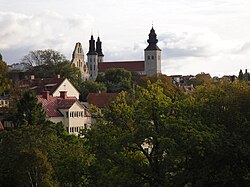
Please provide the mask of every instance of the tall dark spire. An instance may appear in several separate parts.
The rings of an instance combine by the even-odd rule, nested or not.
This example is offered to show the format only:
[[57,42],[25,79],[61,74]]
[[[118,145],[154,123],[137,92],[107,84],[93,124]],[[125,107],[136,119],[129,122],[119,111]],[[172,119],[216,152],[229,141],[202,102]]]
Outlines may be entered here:
[[148,47],[144,50],[160,50],[160,49],[157,45],[158,41],[157,36],[153,27],[152,28],[150,31],[149,35],[149,39],[146,41],[149,43]]
[[99,36],[98,36],[96,44],[96,51],[98,54],[98,56],[104,56],[102,52],[102,42],[100,40]]
[[87,54],[88,55],[96,55],[97,54],[95,48],[95,41],[93,37],[93,35],[91,35],[91,39],[89,41],[89,50]]

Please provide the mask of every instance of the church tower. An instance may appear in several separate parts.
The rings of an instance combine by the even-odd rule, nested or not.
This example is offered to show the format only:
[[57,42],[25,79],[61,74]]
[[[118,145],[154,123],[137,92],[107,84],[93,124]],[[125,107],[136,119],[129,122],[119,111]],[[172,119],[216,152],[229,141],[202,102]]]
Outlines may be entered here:
[[84,80],[88,80],[89,78],[88,68],[87,65],[84,60],[84,54],[81,43],[77,42],[79,43],[76,43],[75,48],[72,55],[72,60],[71,62],[72,66],[76,67],[80,70],[81,74],[81,78]]
[[98,54],[95,49],[95,41],[93,37],[93,35],[91,35],[91,39],[89,41],[89,50],[87,54],[87,62],[89,70],[90,78],[91,80],[95,80],[98,74]]
[[144,60],[145,73],[147,76],[151,76],[156,74],[161,73],[161,50],[157,45],[158,41],[157,36],[153,27],[151,28],[149,35],[149,39],[146,41],[149,43],[148,47],[144,50],[144,54],[145,62]]
[[102,42],[100,41],[100,37],[98,36],[96,44],[96,51],[98,54],[98,62],[103,62],[103,58],[104,56],[102,50]]

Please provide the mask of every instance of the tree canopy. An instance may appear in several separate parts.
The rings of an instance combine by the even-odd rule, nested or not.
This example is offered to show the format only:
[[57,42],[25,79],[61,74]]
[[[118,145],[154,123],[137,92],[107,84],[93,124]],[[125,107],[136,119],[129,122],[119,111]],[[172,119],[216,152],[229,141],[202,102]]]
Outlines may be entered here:
[[10,89],[11,85],[9,79],[7,78],[8,72],[8,68],[7,64],[3,61],[2,62],[2,57],[0,60],[0,94],[6,90]]
[[27,64],[31,66],[38,66],[43,65],[56,64],[61,63],[66,61],[66,57],[64,55],[57,51],[55,51],[51,49],[46,49],[44,50],[40,50],[30,51],[29,54],[26,55],[22,58],[21,63]]
[[80,88],[80,100],[83,101],[87,101],[87,97],[89,93],[91,93],[106,92],[107,90],[107,89],[104,83],[100,82],[90,81],[85,81],[81,83]]
[[28,73],[34,75],[39,78],[47,78],[56,77],[58,74],[62,77],[68,78],[79,91],[81,80],[81,74],[78,68],[75,67],[71,65],[70,61],[68,61],[64,55],[57,51],[55,51],[51,49],[44,49],[46,50],[42,50],[30,51],[28,55],[24,56],[20,63],[23,63],[29,65],[29,68]]
[[16,108],[17,110],[15,114],[15,122],[17,126],[30,125],[44,125],[46,121],[46,117],[45,112],[42,107],[42,104],[38,102],[37,96],[31,91],[25,91],[22,95],[20,99],[20,100],[17,101]]
[[96,123],[93,129],[87,132],[86,137],[88,144],[95,153],[96,159],[91,172],[92,186],[97,186],[101,184],[105,186],[183,186],[187,185],[198,186],[246,186],[250,185],[249,171],[250,153],[250,142],[247,136],[250,129],[249,109],[250,103],[250,88],[246,85],[238,83],[224,83],[218,86],[212,84],[199,87],[194,95],[187,95],[174,100],[165,94],[160,84],[157,82],[153,84],[149,83],[146,88],[137,87],[134,93],[128,93],[122,92],[116,101],[112,103],[106,112],[103,119]]
[[132,87],[132,75],[130,71],[120,68],[111,68],[106,71],[104,76],[100,75],[98,75],[97,80],[99,82],[101,82],[105,84],[107,88],[107,92],[112,93],[118,93],[122,91],[129,91]]

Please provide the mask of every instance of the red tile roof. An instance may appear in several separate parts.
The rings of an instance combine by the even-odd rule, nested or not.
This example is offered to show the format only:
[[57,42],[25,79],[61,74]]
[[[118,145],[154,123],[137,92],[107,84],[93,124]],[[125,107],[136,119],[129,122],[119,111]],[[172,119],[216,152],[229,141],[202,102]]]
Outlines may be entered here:
[[116,62],[99,62],[98,65],[98,71],[100,72],[104,72],[111,68],[123,68],[129,71],[144,71],[145,67],[144,66],[144,61],[118,61]]
[[86,106],[81,104],[77,99],[76,97],[66,97],[65,99],[60,97],[54,97],[50,95],[48,100],[42,97],[44,96],[40,95],[38,97],[37,95],[39,103],[42,103],[43,108],[45,111],[48,117],[61,117],[64,115],[58,110],[61,109],[69,109],[74,103],[78,102],[85,110],[86,117],[91,117],[91,116]]
[[115,100],[115,99],[118,95],[118,93],[89,93],[87,97],[87,102],[90,104],[97,106],[99,108],[105,108],[111,101]]
[[60,109],[69,109],[77,100],[77,98],[75,97],[68,97],[65,99],[64,99],[60,97],[54,97],[50,95],[48,100],[42,97],[42,95],[40,95],[38,96],[38,100],[41,104],[42,103],[43,108],[45,111],[48,117],[59,117],[63,116],[59,110]]
[[53,94],[55,91],[62,83],[65,79],[66,78],[45,78],[43,79],[37,78],[35,79],[25,80],[21,80],[19,83],[20,87],[29,88],[34,91],[35,91],[36,94],[39,95],[43,92],[41,91],[50,91],[50,94]]

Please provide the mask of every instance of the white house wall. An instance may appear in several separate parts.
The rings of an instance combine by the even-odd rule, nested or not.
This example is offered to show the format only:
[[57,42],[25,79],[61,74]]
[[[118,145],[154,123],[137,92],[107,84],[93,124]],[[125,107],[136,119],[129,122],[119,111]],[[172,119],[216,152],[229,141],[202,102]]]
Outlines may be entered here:
[[56,96],[60,96],[60,91],[67,91],[67,96],[72,97],[77,97],[75,98],[79,99],[79,93],[77,89],[70,83],[68,79],[65,79],[62,83],[55,91],[52,95],[55,97]]
[[[64,116],[63,123],[66,130],[71,134],[72,134],[78,135],[78,132],[81,130],[79,129],[89,128],[91,123],[91,118],[85,116],[85,109],[80,103],[76,102],[75,102],[70,109],[61,109],[60,111]],[[75,116],[76,112],[78,112],[78,117],[76,114]],[[83,116],[80,115],[82,111],[83,115]],[[73,114],[75,115],[70,115]]]

